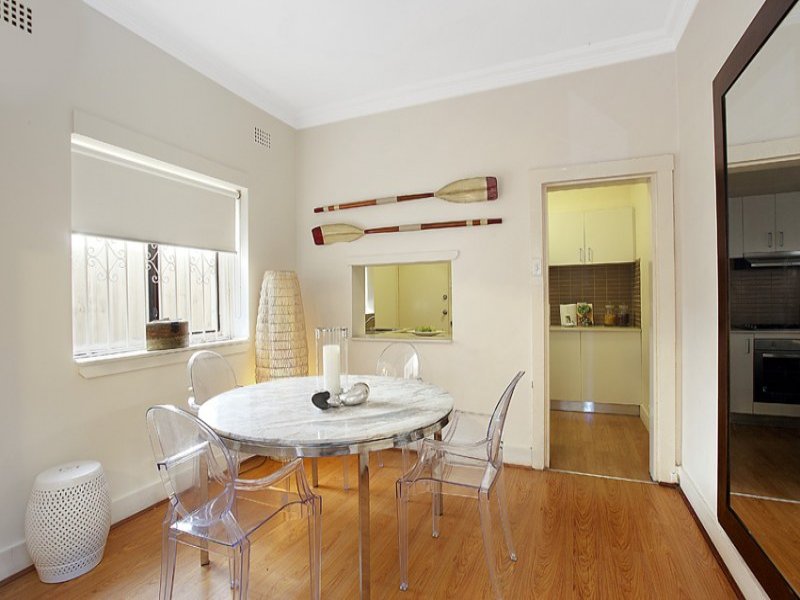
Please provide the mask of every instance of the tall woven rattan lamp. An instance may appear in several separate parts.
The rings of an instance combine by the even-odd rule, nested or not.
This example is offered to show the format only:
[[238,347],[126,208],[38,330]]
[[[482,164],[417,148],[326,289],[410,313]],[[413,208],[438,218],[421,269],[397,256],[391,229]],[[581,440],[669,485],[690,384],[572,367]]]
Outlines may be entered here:
[[276,378],[308,375],[308,355],[304,316],[299,279],[294,271],[266,271],[262,283],[256,329],[256,381],[261,382]]

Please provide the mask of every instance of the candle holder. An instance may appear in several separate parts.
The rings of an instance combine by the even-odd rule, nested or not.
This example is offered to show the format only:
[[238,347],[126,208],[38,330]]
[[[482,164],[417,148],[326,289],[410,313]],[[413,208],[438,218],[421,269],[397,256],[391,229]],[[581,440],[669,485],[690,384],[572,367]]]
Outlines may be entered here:
[[348,346],[349,332],[347,328],[339,327],[331,328],[315,328],[317,368],[317,391],[329,391],[332,397],[348,389]]

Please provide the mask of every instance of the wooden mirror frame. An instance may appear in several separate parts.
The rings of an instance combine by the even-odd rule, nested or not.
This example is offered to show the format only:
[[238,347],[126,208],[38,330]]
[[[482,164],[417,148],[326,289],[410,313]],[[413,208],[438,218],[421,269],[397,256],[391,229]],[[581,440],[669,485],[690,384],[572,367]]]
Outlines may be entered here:
[[798,595],[747,529],[730,505],[729,466],[729,345],[730,325],[729,302],[729,273],[727,201],[727,152],[725,96],[791,9],[798,0],[766,0],[713,81],[715,166],[716,174],[717,207],[718,285],[719,315],[718,345],[719,349],[718,449],[717,513],[719,522],[757,578],[771,598],[797,599]]

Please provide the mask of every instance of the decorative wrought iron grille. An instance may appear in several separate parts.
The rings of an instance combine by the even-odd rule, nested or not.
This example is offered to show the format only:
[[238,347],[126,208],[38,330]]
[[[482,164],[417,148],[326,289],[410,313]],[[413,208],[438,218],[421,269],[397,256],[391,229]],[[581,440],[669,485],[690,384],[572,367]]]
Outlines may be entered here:
[[236,254],[74,234],[72,238],[73,300],[73,347],[75,357],[95,356],[145,350],[145,322],[159,319],[188,320],[192,344],[231,339],[235,298]]

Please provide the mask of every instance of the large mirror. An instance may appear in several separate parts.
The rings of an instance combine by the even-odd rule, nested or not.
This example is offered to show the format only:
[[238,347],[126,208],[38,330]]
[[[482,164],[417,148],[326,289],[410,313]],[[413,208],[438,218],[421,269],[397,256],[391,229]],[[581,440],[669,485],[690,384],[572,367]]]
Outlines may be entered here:
[[796,597],[800,590],[800,6],[788,1],[768,0],[715,81],[720,239],[720,443],[719,520],[769,593],[775,597]]

